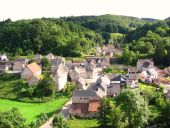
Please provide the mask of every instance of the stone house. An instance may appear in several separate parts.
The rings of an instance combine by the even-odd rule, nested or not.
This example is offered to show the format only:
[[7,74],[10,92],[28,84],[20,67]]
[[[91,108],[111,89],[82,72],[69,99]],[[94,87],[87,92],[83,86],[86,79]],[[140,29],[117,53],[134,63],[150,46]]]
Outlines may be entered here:
[[26,79],[28,81],[29,85],[38,83],[38,82],[40,78],[41,73],[41,69],[39,65],[37,63],[33,62],[33,63],[27,65],[25,69],[21,72],[21,77],[22,79]]
[[141,80],[146,82],[151,83],[155,80],[158,79],[158,74],[155,68],[152,68],[148,69],[146,71],[142,71],[139,76],[140,76],[140,78]]
[[121,80],[124,79],[120,76],[122,75],[114,75],[114,77],[109,81],[111,81],[109,86],[107,88],[107,95],[109,96],[113,96],[113,97],[118,95],[119,94],[121,90],[121,85],[124,83],[122,82],[126,80]]
[[58,89],[59,91],[64,88],[67,82],[68,74],[69,70],[63,63],[59,63],[61,64],[55,66],[53,69],[52,73],[53,77],[53,81],[54,81],[57,87],[57,91]]
[[1,61],[0,64],[0,73],[4,73],[10,70],[11,68],[12,67],[10,62],[6,61]]
[[115,47],[112,45],[108,45],[110,44],[106,45],[103,45],[102,50],[102,54],[109,57],[112,57],[115,50]]
[[8,61],[9,60],[6,54],[0,54],[0,61]]
[[56,58],[55,57],[52,53],[48,53],[50,54],[47,54],[46,58],[50,61]]
[[75,90],[73,93],[72,100],[72,104],[71,108],[69,112],[71,116],[83,117],[92,118],[97,116],[98,109],[100,105],[100,99],[106,96],[107,90],[107,86],[103,83],[104,81],[99,80],[99,82],[97,82],[95,86],[91,89],[85,90]]
[[15,60],[13,64],[13,71],[21,72],[26,66],[28,63],[28,59],[26,58],[19,58]]
[[126,82],[129,86],[130,84],[131,89],[132,88],[138,87],[138,69],[133,67],[128,67],[127,81]]
[[154,66],[155,68],[154,63],[152,59],[138,59],[137,64],[137,68],[139,72],[146,71],[147,69],[154,68]]
[[35,55],[34,56],[34,61],[39,64],[41,64],[42,55],[41,54],[37,54]]

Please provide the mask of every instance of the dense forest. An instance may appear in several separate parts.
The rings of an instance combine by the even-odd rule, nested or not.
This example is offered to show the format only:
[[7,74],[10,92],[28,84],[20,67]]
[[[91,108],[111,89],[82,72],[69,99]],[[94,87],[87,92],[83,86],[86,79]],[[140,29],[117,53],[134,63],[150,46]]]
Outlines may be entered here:
[[46,54],[49,52],[51,52],[58,55],[69,56],[69,55],[74,56],[81,56],[82,53],[87,53],[90,49],[98,44],[102,44],[103,40],[100,34],[96,33],[77,24],[65,22],[59,19],[43,19],[23,20],[12,22],[9,18],[8,20],[1,22],[0,23],[0,48],[1,52],[13,53],[18,54],[28,54],[37,53]]
[[57,55],[70,56],[81,56],[88,53],[97,45],[107,44],[109,43],[117,45],[120,47],[124,48],[124,53],[122,57],[122,62],[126,64],[135,64],[138,58],[153,58],[156,64],[165,66],[166,65],[170,65],[170,23],[169,18],[163,20],[159,20],[148,18],[143,18],[141,19],[133,17],[112,15],[102,15],[100,16],[84,16],[72,17],[50,18],[46,18],[27,20],[11,21],[10,19],[0,22],[0,52],[11,53],[15,55],[26,55],[38,53],[45,54],[51,52]]
[[[21,20],[13,22],[10,19],[0,22],[0,51],[1,53],[5,52],[15,54],[29,54],[38,53],[45,54],[51,52],[58,55],[69,56],[80,56],[84,53],[89,53],[90,49],[97,45],[102,45],[103,43],[108,44],[112,37],[113,37],[111,33],[116,33],[127,34],[131,31],[139,27],[144,25],[146,22],[143,20],[133,17],[120,16],[112,15],[103,15],[101,16],[88,16],[72,17],[50,18],[46,18],[27,20]],[[118,42],[119,42],[121,37],[120,35]]]
[[[165,66],[166,65],[170,65],[170,21],[168,20],[164,20],[166,21],[158,21],[154,23],[148,23],[141,27],[140,27],[133,31],[129,32],[127,36],[126,37],[126,41],[123,43],[127,44],[125,50],[124,57],[124,61],[128,62],[126,63],[131,63],[135,62],[138,58],[142,57],[149,58],[153,58],[156,64],[159,65]],[[127,57],[127,56],[129,56],[128,60]]]

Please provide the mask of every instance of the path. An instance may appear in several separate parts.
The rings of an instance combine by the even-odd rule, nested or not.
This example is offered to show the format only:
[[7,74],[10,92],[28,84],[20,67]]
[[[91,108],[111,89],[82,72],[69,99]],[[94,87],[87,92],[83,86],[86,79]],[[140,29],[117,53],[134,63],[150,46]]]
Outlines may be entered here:
[[[63,114],[63,116],[67,119],[69,116],[69,110],[71,106],[72,102],[72,99],[70,99],[61,109],[59,113]],[[51,123],[52,125],[53,118],[55,114],[47,121],[47,122],[40,127],[41,128],[52,128]]]

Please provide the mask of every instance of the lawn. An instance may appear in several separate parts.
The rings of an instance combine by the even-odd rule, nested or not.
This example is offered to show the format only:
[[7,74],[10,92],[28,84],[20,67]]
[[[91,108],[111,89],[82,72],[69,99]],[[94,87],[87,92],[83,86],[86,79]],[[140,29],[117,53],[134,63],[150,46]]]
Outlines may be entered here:
[[95,119],[70,119],[68,122],[70,126],[70,128],[97,128],[98,127],[97,120]]
[[40,114],[41,113],[43,112],[44,113],[48,114],[49,116],[53,114],[53,113],[57,111],[66,103],[68,99],[66,98],[58,99],[45,103],[27,103],[16,101],[5,99],[1,99],[0,97],[0,111],[5,111],[12,110],[10,109],[14,107],[18,108],[21,113],[26,120],[26,124],[28,124],[32,122],[32,121],[36,121],[36,120]]
[[139,88],[142,92],[145,91],[143,92],[148,92],[148,93],[156,91],[156,87],[153,86],[149,84],[143,83],[139,83]]

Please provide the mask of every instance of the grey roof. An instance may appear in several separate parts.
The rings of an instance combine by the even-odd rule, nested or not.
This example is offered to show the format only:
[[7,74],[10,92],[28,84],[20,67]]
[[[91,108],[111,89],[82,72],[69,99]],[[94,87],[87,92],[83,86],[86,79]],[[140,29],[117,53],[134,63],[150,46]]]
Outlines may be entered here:
[[64,74],[68,73],[69,70],[68,69],[63,63],[60,63],[56,68],[53,75],[58,76],[62,76]]
[[95,91],[93,90],[74,90],[73,95],[73,97],[93,97],[97,95]]

